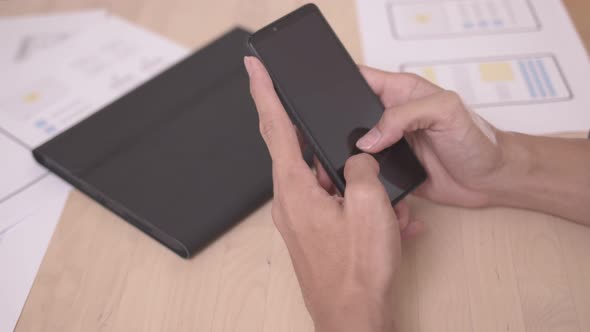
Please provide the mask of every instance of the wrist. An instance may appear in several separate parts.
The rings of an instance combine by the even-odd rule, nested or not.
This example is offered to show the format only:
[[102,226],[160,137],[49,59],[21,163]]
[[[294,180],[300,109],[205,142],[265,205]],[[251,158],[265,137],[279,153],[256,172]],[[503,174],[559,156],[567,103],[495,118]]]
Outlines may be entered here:
[[355,302],[351,304],[336,303],[330,312],[325,312],[319,317],[314,317],[315,332],[356,332],[360,331],[367,332],[394,332],[394,325],[392,316],[393,312],[391,305],[382,305],[368,304],[361,302]]
[[488,198],[488,206],[505,206],[516,207],[524,205],[520,201],[525,197],[526,191],[533,188],[528,188],[534,173],[537,156],[526,135],[510,132],[498,131],[497,136],[498,145],[501,156],[499,166],[482,190]]
[[341,319],[337,321],[330,321],[332,322],[325,321],[315,325],[315,332],[391,332],[395,332],[394,328],[393,319],[387,319],[369,320],[368,317],[341,317]]
[[590,224],[590,177],[586,166],[590,164],[590,143],[585,139],[574,139],[556,138],[510,133],[502,133],[499,141],[503,156],[501,166],[486,191],[489,198],[489,205],[522,208],[543,212],[586,224]]

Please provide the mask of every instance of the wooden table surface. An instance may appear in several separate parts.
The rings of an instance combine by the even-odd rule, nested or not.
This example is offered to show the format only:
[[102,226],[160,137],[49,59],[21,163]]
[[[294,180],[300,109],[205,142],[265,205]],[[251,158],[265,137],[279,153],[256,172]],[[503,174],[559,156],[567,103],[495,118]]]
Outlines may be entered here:
[[[286,249],[270,218],[270,204],[266,204],[227,234],[192,259],[183,260],[80,193],[74,190],[68,201],[17,326],[18,331],[312,331],[313,327],[304,306]],[[404,244],[402,267],[397,282],[395,318],[401,331],[590,331],[590,229],[553,217],[526,211],[503,209],[471,210],[440,206],[412,198],[414,213],[427,223],[428,231],[419,238]],[[102,7],[189,47],[199,47],[236,24],[255,29],[300,5],[304,1],[240,0],[199,1],[195,0],[119,0],[0,0],[0,15],[47,12]],[[362,62],[354,0],[332,1],[316,1],[356,60]],[[565,0],[588,49],[590,45],[590,2],[586,0]]]

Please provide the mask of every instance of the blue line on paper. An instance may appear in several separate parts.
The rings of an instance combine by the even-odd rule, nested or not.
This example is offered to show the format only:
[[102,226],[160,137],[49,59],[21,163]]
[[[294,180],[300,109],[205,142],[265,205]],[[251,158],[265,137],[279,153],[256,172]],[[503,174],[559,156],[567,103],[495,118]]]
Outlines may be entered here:
[[531,97],[536,98],[537,96],[535,89],[531,81],[528,71],[524,62],[525,61],[520,61],[518,62],[520,70],[527,84]]
[[544,87],[540,79],[536,69],[535,64],[533,60],[528,60],[528,66],[534,80],[538,88],[539,92],[542,97],[546,97],[546,92]]
[[39,128],[43,128],[47,124],[45,120],[44,119],[40,119],[35,122],[35,127]]
[[537,66],[538,67],[542,77],[549,92],[550,96],[555,96],[556,92],[547,72],[544,64],[542,60],[537,58],[536,62]]

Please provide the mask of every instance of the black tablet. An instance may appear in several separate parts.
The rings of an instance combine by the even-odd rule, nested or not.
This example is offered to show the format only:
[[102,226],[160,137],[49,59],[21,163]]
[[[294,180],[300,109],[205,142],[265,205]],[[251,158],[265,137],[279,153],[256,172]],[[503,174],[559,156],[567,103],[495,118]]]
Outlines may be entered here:
[[183,257],[189,257],[272,196],[271,162],[265,146],[259,134],[257,114],[249,93],[248,80],[243,64],[249,33],[241,29],[234,29],[143,85],[33,151],[35,157],[39,162],[89,196]]

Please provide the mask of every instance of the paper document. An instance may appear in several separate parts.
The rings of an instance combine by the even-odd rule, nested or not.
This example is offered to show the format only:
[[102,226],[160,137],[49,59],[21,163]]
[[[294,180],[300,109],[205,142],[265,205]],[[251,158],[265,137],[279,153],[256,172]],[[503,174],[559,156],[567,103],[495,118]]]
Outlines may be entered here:
[[68,186],[59,179],[51,175],[42,181],[42,186],[61,188],[61,190],[57,190],[58,195],[52,197],[52,202],[44,205],[33,213],[24,217],[24,220],[6,231],[0,239],[0,265],[2,269],[0,276],[0,313],[0,331],[12,331],[16,324],[44,255],[56,224],[61,214],[68,192]]
[[493,59],[489,58],[475,59],[450,62],[411,64],[402,65],[401,70],[405,72],[412,72],[424,77],[437,84],[444,85],[448,89],[462,92],[462,96],[465,102],[473,106],[496,106],[541,103],[559,101],[566,101],[574,97],[568,87],[555,57],[551,55],[532,55],[532,56],[497,58]]
[[479,1],[467,0],[445,1],[428,1],[420,2],[412,1],[394,0],[386,3],[390,18],[391,31],[397,39],[404,39],[438,37],[457,37],[478,34],[490,34],[539,30],[540,25],[535,15],[534,10],[529,0],[495,0]]
[[83,28],[87,27],[106,18],[107,14],[105,10],[91,10],[87,11],[44,15],[33,15],[9,17],[0,17],[0,71],[4,71],[7,68],[13,65],[25,62],[36,54],[57,45],[83,30]]
[[5,73],[12,78],[10,82],[4,81],[0,82],[0,127],[9,135],[17,139],[21,144],[30,148],[37,146],[68,128],[164,69],[187,53],[186,50],[167,40],[127,23],[117,17],[111,17],[104,22],[87,29],[79,38],[74,37],[61,45],[58,51],[46,53],[41,61],[32,61],[23,66],[14,66]]
[[[49,47],[36,48],[35,54],[2,70],[3,74],[0,84],[0,151],[3,161],[0,170],[0,265],[2,269],[0,276],[0,332],[13,330],[25,301],[70,188],[65,182],[49,173],[34,161],[31,150],[79,122],[180,60],[188,54],[187,50],[165,39],[115,17],[103,15],[103,19],[95,21]],[[51,34],[51,28],[47,26],[46,33]]]
[[[107,13],[103,10],[90,10],[84,11],[43,15],[31,15],[0,18],[0,70],[3,74],[0,83],[6,86],[11,84],[15,78],[15,68],[26,68],[26,64],[37,56],[42,57],[46,50],[61,44],[90,26],[107,18]],[[9,200],[22,193],[21,198],[25,197],[31,202],[39,202],[48,198],[40,191],[23,192],[28,188],[33,186],[47,175],[47,171],[33,160],[30,150],[23,147],[18,138],[19,132],[13,137],[0,129],[0,151],[4,157],[0,171],[0,234],[17,220],[23,219],[22,208],[15,200]],[[24,80],[33,80],[36,76],[32,73],[22,73]],[[19,112],[18,106],[10,110],[10,112]],[[43,62],[50,66],[51,62]],[[40,193],[36,198],[34,193]],[[33,212],[33,206],[28,212]],[[7,105],[8,109],[13,105]]]
[[584,48],[561,1],[552,0],[357,0],[357,4],[365,64],[390,71],[413,72],[446,89],[458,91],[465,103],[500,129],[536,134],[586,130],[590,127],[590,95],[586,92],[590,81],[590,64]]

